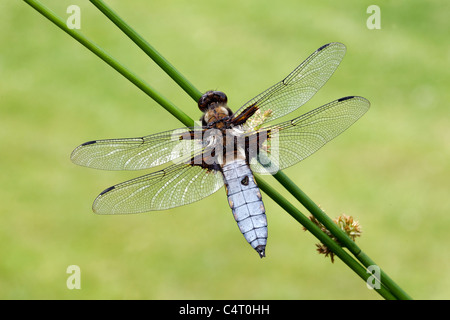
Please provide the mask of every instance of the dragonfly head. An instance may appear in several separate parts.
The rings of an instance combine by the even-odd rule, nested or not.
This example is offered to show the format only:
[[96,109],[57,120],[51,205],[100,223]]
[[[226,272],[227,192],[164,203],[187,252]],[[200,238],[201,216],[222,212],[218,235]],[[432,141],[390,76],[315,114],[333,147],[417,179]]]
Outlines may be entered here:
[[199,99],[198,104],[199,109],[203,112],[205,112],[211,107],[219,105],[226,105],[227,101],[227,97],[225,93],[218,91],[207,91],[207,92],[203,94],[201,98]]

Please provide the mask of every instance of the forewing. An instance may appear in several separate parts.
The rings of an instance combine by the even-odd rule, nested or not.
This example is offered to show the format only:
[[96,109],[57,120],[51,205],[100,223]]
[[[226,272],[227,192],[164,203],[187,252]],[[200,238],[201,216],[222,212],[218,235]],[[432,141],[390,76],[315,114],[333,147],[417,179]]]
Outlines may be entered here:
[[84,143],[76,148],[71,155],[71,159],[75,164],[98,169],[113,170],[137,170],[150,168],[184,157],[191,155],[195,152],[201,151],[202,148],[200,139],[194,139],[193,128],[183,128],[136,138],[95,140]]
[[320,107],[292,120],[259,130],[259,134],[266,133],[269,137],[263,146],[259,149],[258,162],[252,160],[251,167],[254,172],[261,173],[268,173],[273,174],[294,164],[305,159],[348,128],[362,116],[370,108],[370,102],[365,98],[356,96],[352,96],[339,99]]
[[325,83],[329,79],[336,69],[345,55],[346,49],[345,45],[336,42],[325,45],[318,49],[284,79],[252,99],[242,106],[235,114],[235,119],[249,107],[256,106],[258,109],[250,118],[247,125],[251,131],[262,124],[283,116],[295,110],[307,102]]
[[193,166],[183,163],[169,166],[165,169],[121,183],[107,189],[100,194],[93,203],[93,212],[100,214],[117,214],[138,213],[156,210],[163,210],[192,203],[210,195],[218,190],[223,184],[222,174],[218,171],[205,169],[199,166]]

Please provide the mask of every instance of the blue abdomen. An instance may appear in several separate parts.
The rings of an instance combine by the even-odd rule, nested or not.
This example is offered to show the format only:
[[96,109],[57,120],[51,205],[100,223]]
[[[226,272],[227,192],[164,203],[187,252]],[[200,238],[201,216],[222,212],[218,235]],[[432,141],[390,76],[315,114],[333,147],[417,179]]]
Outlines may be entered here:
[[226,164],[222,167],[229,204],[240,230],[250,245],[259,253],[261,257],[265,257],[265,249],[267,241],[267,222],[264,205],[261,199],[261,194],[259,189],[255,182],[252,171],[243,159],[238,159]]

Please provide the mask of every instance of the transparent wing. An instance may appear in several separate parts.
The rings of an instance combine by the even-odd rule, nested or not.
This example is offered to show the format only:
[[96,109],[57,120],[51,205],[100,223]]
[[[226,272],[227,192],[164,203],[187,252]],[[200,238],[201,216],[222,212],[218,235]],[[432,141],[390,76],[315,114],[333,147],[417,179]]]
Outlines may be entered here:
[[197,139],[197,132],[201,132],[201,128],[185,128],[173,130],[137,138],[115,139],[97,140],[86,142],[79,146],[71,153],[71,161],[78,165],[99,169],[112,170],[139,170],[154,167],[166,163],[202,150],[201,139]]
[[292,120],[272,126],[264,128],[259,130],[258,134],[267,134],[267,139],[259,150],[258,159],[259,163],[253,159],[251,163],[251,168],[254,172],[266,174],[268,173],[273,174],[294,164],[305,159],[348,128],[362,116],[370,108],[370,102],[365,98],[356,96],[352,96],[339,99],[320,107]]
[[96,199],[93,204],[93,212],[100,214],[117,214],[138,213],[156,210],[163,210],[192,203],[208,196],[217,191],[223,184],[222,174],[218,171],[205,169],[199,166],[192,166],[189,164],[178,164],[169,166],[165,169],[118,184],[103,191]]
[[346,48],[344,44],[335,42],[325,45],[318,49],[284,79],[244,104],[235,114],[237,118],[241,113],[245,114],[246,109],[255,106],[259,109],[249,118],[254,120],[247,124],[253,129],[267,122],[283,116],[295,110],[304,104],[322,87],[335,71],[345,54]]

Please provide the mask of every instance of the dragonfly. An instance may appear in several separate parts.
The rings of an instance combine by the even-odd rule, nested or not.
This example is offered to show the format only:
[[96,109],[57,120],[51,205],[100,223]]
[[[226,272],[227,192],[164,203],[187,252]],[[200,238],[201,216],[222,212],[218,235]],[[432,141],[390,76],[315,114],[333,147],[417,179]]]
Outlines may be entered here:
[[268,234],[267,219],[261,193],[255,181],[254,174],[274,174],[305,159],[348,128],[370,108],[369,100],[359,96],[347,96],[331,102],[290,120],[273,125],[265,125],[269,122],[293,112],[311,99],[333,74],[345,55],[346,49],[345,44],[334,42],[322,46],[314,52],[285,78],[247,102],[234,113],[228,105],[226,93],[218,91],[206,91],[197,102],[202,113],[201,124],[135,138],[94,140],[81,144],[71,154],[72,163],[86,167],[108,170],[142,170],[170,163],[165,168],[110,187],[101,192],[92,204],[93,211],[98,214],[125,214],[164,210],[192,203],[211,195],[224,186],[230,208],[241,233],[261,258],[265,256]]

